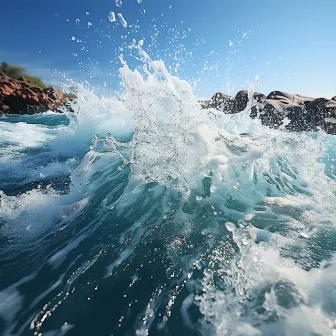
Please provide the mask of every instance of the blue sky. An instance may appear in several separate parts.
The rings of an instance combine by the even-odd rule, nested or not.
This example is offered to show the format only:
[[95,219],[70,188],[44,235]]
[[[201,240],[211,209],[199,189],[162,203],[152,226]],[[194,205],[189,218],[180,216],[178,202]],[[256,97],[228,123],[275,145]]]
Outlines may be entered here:
[[[331,97],[336,95],[336,22],[335,18],[336,0],[315,1],[311,0],[254,1],[246,0],[235,1],[217,0],[144,0],[140,3],[136,0],[123,0],[122,7],[117,7],[114,0],[88,0],[28,1],[4,1],[1,5],[1,37],[0,60],[23,65],[31,73],[41,77],[49,83],[62,80],[62,73],[77,81],[86,80],[95,87],[112,93],[121,89],[118,71],[120,64],[118,57],[122,52],[130,65],[134,65],[126,46],[134,39],[144,39],[144,49],[155,59],[163,59],[171,72],[192,83],[198,96],[207,97],[218,91],[234,94],[259,77],[259,83],[255,90],[266,93],[276,89],[306,95]],[[125,29],[119,22],[110,22],[107,17],[110,11],[121,12],[129,24]]]

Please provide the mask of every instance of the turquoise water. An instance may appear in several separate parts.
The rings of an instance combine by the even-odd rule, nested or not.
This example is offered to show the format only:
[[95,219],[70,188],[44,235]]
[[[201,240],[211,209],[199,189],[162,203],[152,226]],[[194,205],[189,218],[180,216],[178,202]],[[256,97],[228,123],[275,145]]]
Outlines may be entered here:
[[81,88],[74,114],[63,115],[51,113],[29,116],[9,116],[0,118],[0,211],[0,332],[4,335],[314,335],[334,335],[336,331],[336,265],[334,257],[336,248],[335,185],[335,138],[322,132],[314,134],[289,132],[269,129],[248,117],[249,109],[237,115],[225,115],[217,111],[201,109],[188,83],[169,75],[161,62],[153,63],[151,73],[145,78],[127,68],[121,70],[126,91],[120,99],[99,97]]

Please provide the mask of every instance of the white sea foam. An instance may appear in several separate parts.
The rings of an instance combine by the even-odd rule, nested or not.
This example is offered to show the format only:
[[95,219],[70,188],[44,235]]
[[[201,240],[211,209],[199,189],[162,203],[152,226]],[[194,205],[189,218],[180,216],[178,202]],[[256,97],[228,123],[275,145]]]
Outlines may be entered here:
[[34,148],[45,145],[49,141],[55,138],[58,131],[54,131],[45,126],[23,123],[25,122],[21,122],[14,124],[7,122],[0,122],[0,153],[3,161],[15,155],[20,155],[22,151],[30,148]]
[[[335,325],[334,320],[330,314],[335,311],[336,293],[333,284],[335,280],[334,272],[335,262],[333,261],[326,267],[305,271],[291,260],[280,256],[279,250],[266,243],[255,244],[256,237],[252,228],[237,228],[233,232],[233,237],[240,249],[240,256],[228,262],[226,249],[219,248],[212,256],[213,269],[208,269],[204,272],[203,285],[203,294],[199,295],[196,299],[205,318],[203,327],[205,333],[217,335],[227,334],[242,335],[285,335],[294,334],[307,335],[313,333],[320,335],[331,335]],[[228,288],[224,291],[217,289],[219,284],[214,285],[214,279],[218,279]]]

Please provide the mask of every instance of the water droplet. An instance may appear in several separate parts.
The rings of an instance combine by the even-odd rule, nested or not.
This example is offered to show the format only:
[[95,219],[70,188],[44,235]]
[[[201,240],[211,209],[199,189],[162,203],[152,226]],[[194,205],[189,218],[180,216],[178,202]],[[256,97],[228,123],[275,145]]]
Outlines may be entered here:
[[121,7],[122,5],[122,0],[115,0],[115,3],[117,7]]
[[80,23],[80,19],[76,19],[76,21],[75,21],[77,25]]
[[114,12],[112,11],[111,11],[108,16],[109,21],[111,22],[115,22],[116,21],[116,17]]
[[139,4],[142,3],[142,0],[137,0],[137,1]]
[[87,11],[86,14],[88,17],[90,14],[90,12]]
[[203,199],[202,196],[196,196],[196,199],[197,201],[201,201]]
[[230,39],[229,41],[229,46],[232,47],[235,45],[233,43]]
[[226,222],[225,225],[226,229],[230,232],[234,232],[236,228],[235,224],[231,222]]
[[122,14],[123,13],[118,13],[117,15],[119,18],[119,20],[122,25],[122,26],[126,28],[127,26],[127,22],[124,18]]
[[170,5],[169,7],[170,11],[173,7],[174,6]]
[[92,22],[89,21],[87,25],[89,26],[87,27],[91,27],[93,25]]
[[74,41],[76,40],[76,37],[72,36],[71,40]]

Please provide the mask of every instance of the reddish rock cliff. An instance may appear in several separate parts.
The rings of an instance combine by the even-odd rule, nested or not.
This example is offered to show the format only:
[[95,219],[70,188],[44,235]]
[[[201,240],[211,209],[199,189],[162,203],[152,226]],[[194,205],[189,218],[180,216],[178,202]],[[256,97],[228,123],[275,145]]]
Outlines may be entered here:
[[33,86],[23,79],[19,80],[15,80],[0,72],[0,113],[23,114],[29,114],[41,112],[45,112],[49,110],[54,111],[61,111],[58,109],[69,101],[63,97],[63,93],[55,87],[51,87],[44,89]]

